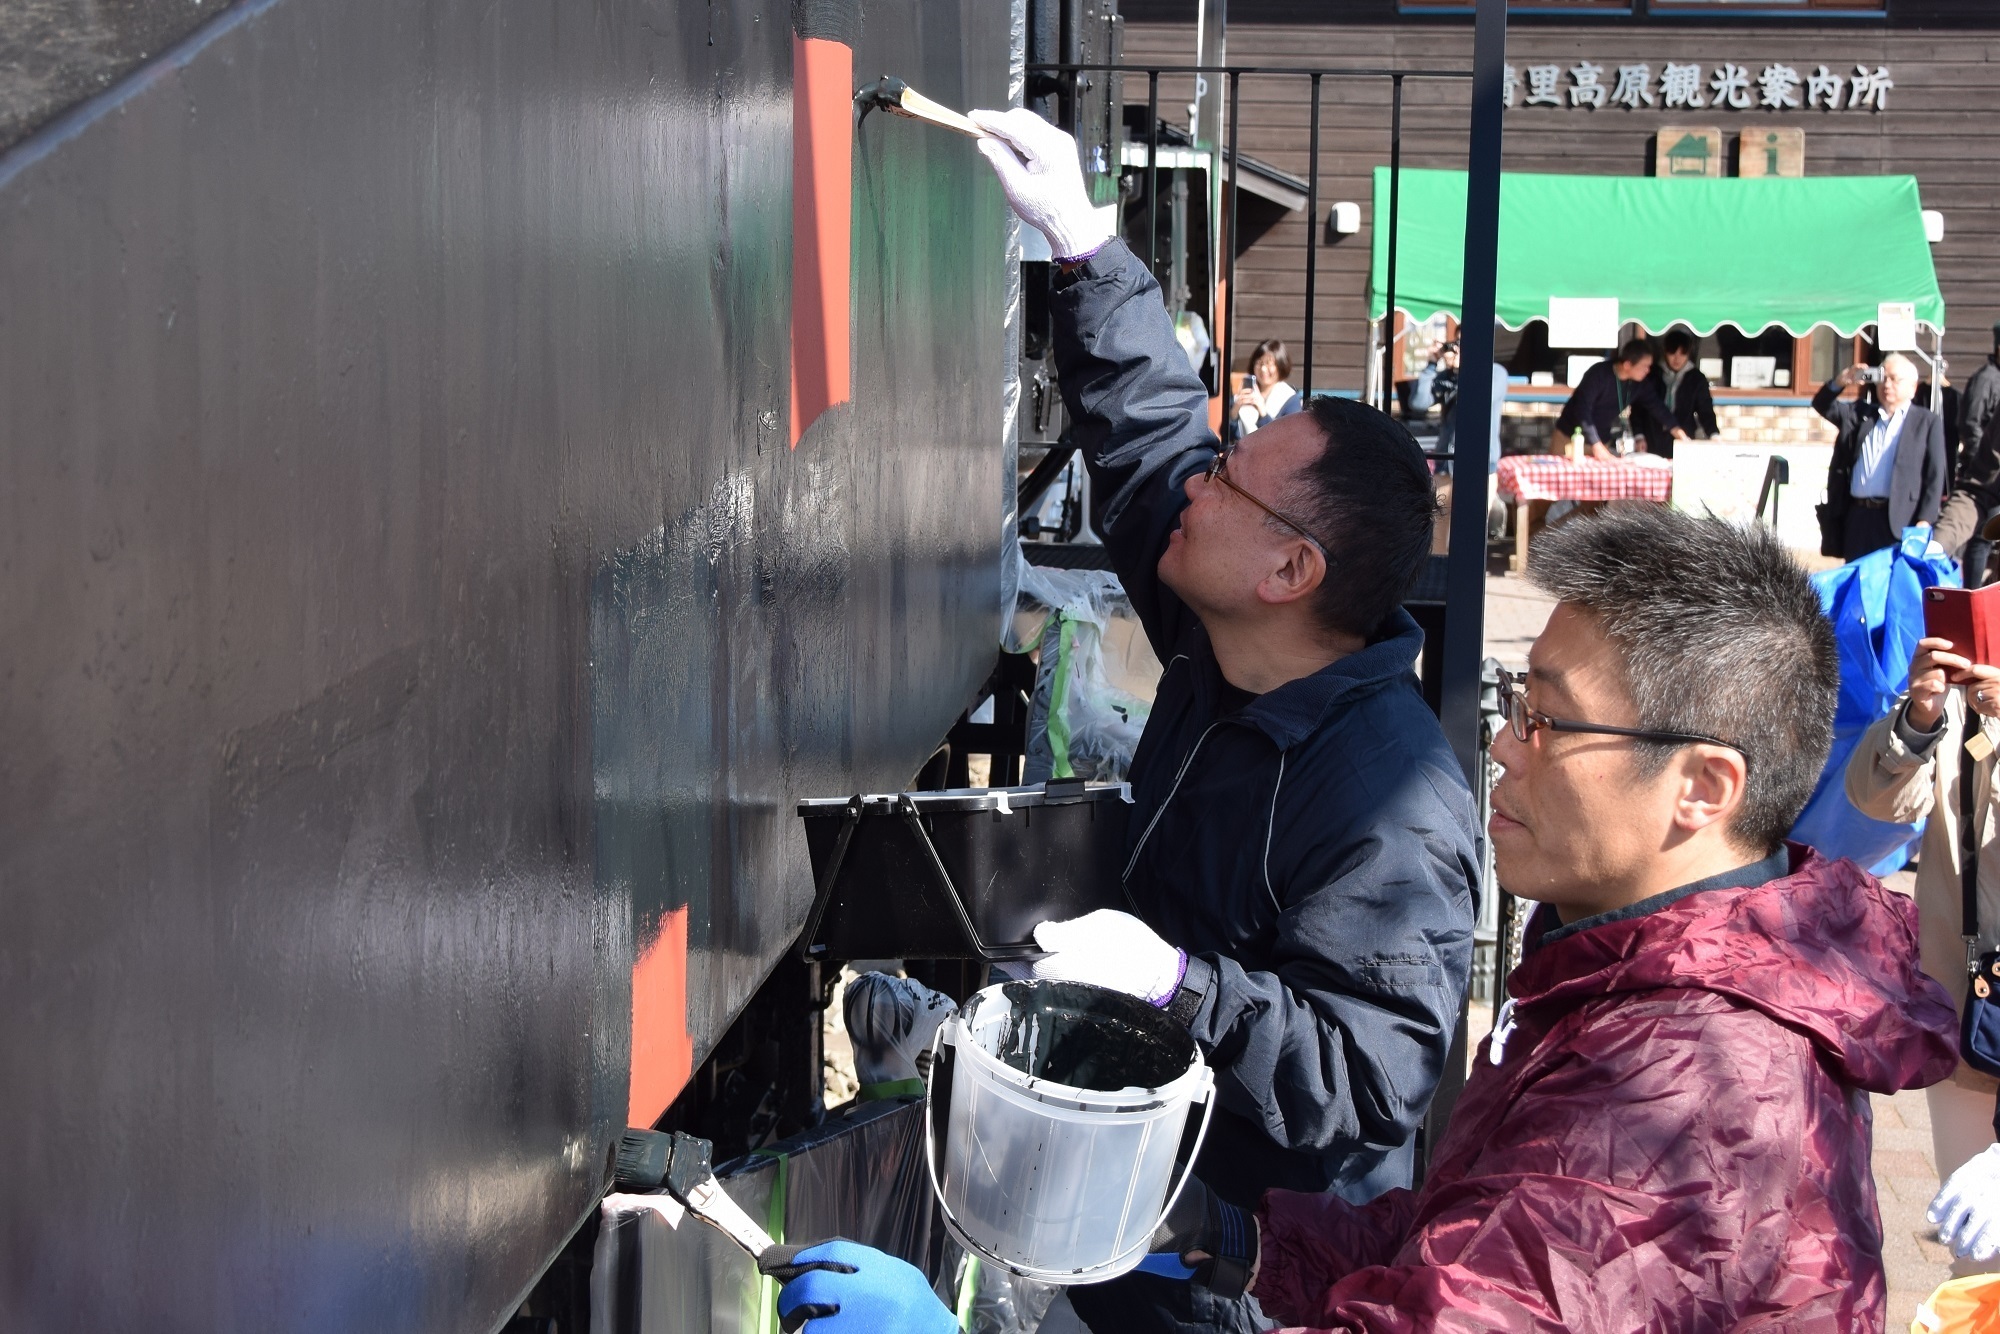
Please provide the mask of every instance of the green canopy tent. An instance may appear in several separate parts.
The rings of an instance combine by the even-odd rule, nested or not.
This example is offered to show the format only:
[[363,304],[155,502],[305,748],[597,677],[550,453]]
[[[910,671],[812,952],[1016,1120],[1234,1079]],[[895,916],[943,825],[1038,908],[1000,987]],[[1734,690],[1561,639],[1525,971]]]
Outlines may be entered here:
[[[1503,173],[1496,314],[1512,330],[1548,316],[1550,297],[1616,297],[1621,317],[1657,334],[1680,322],[1705,335],[1724,323],[1754,333],[1776,323],[1798,337],[1821,323],[1849,336],[1876,322],[1880,302],[1914,302],[1918,324],[1941,338],[1945,311],[1923,225],[1916,178],[1910,176],[1708,179]],[[1406,169],[1401,172],[1395,305],[1413,321],[1460,312],[1467,176],[1462,171]],[[1373,176],[1375,229],[1368,296],[1371,328],[1386,315],[1389,169],[1377,168]]]

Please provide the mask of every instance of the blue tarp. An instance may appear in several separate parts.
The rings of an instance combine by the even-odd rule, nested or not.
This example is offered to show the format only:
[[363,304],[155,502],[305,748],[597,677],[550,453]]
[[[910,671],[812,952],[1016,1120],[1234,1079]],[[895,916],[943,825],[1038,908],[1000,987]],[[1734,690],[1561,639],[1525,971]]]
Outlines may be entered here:
[[1812,577],[1836,633],[1841,679],[1831,754],[1814,793],[1795,825],[1791,836],[1832,857],[1848,857],[1880,876],[1902,868],[1913,851],[1924,824],[1891,824],[1863,816],[1846,798],[1843,773],[1866,728],[1889,712],[1908,684],[1908,664],[1923,630],[1922,589],[1933,585],[1961,586],[1959,566],[1931,543],[1928,526],[1906,529],[1901,543]]

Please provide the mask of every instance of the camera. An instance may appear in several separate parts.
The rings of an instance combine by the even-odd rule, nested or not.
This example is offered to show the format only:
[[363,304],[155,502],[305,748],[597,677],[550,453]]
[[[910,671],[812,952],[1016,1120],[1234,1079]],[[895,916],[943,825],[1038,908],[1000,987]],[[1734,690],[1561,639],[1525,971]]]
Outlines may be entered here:
[[1882,366],[1862,366],[1857,371],[1856,382],[1862,384],[1880,384],[1884,379],[1884,370]]

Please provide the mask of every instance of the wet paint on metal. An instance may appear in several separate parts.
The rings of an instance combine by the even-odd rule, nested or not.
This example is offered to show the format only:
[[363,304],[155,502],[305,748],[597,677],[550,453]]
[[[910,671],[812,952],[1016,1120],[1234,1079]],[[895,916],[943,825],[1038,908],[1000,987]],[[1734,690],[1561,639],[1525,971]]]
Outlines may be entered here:
[[[854,400],[788,450],[790,6],[680,0],[589,5],[249,0],[96,101],[83,104],[0,156],[0,1001],[9,1187],[0,1208],[0,1328],[44,1330],[487,1330],[497,1325],[593,1201],[629,1113],[635,970],[686,990],[682,1029],[656,1007],[641,1016],[668,1069],[639,1091],[656,1102],[717,1037],[797,930],[811,896],[796,798],[902,785],[990,669],[996,615],[1004,241],[998,193],[967,141],[872,116],[853,143]],[[880,0],[855,58],[964,106],[1006,97],[1005,8]]]

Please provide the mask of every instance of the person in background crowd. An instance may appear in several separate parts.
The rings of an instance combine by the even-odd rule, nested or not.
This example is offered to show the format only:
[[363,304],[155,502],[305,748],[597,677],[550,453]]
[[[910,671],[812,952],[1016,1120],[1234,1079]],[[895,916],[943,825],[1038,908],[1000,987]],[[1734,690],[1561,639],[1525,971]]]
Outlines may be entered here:
[[[1694,362],[1699,340],[1687,329],[1677,327],[1669,331],[1663,339],[1661,360],[1654,366],[1649,377],[1655,393],[1685,437],[1704,439],[1720,436],[1709,380]],[[1645,431],[1649,452],[1668,458],[1673,457],[1676,436],[1658,422],[1651,422]]]
[[1905,528],[1916,523],[1935,524],[1939,516],[1948,466],[1941,420],[1934,412],[1910,402],[1919,378],[1914,362],[1898,352],[1884,359],[1874,401],[1861,397],[1842,399],[1843,389],[1864,383],[1864,367],[1854,364],[1827,382],[1813,398],[1812,408],[1836,427],[1838,433],[1828,475],[1828,498],[1821,515],[1822,553],[1849,561],[1896,543]]
[[[1990,1272],[2000,1258],[2000,1142],[1993,1143],[1955,1170],[1943,1184],[1927,1210],[1927,1219],[1938,1227],[1939,1238],[1951,1248],[1961,1263],[1953,1267],[1957,1276],[1972,1272]],[[2000,1103],[1995,1103],[1994,1128],[1996,1139],[2000,1139]]]
[[1960,402],[1958,459],[1953,489],[1968,496],[1978,509],[1978,518],[1964,552],[1963,565],[1966,587],[1980,587],[1984,582],[1993,544],[1980,531],[2000,509],[2000,322],[1993,326],[1995,349],[1967,382]]
[[[1440,463],[1437,470],[1444,475],[1456,471],[1456,415],[1461,349],[1456,339],[1438,345],[1416,380],[1409,403],[1412,412],[1427,412],[1433,405],[1439,408],[1438,451],[1452,454],[1452,460]],[[1492,396],[1488,439],[1487,496],[1489,537],[1503,533],[1506,515],[1497,498],[1497,469],[1501,454],[1501,427],[1508,382],[1507,368],[1496,362],[1492,368]]]
[[[1988,743],[2000,743],[2000,668],[1973,664],[1944,639],[1920,639],[1910,664],[1910,686],[1898,704],[1864,734],[1845,771],[1846,794],[1856,808],[1869,817],[1903,824],[1926,820],[1915,878],[1923,968],[1962,1008],[1968,984],[1965,946],[1962,939],[1961,783],[1965,780],[1964,724],[1968,705]],[[1992,1122],[1999,1082],[1960,1063],[1949,1080],[1932,1086],[1927,1093],[1937,1170],[1942,1179],[1995,1143]],[[1991,751],[1973,770],[1974,792],[1983,794],[1977,878],[1981,951],[2000,946],[2000,790],[1994,786]]]
[[[1828,755],[1839,675],[1834,639],[1809,580],[1773,533],[1648,504],[1576,519],[1539,539],[1529,576],[1560,600],[1532,650],[1526,682],[1503,678],[1491,836],[1500,883],[1535,903],[1522,958],[1420,1190],[1395,1189],[1365,1205],[1322,1193],[1269,1190],[1252,1214],[1191,1182],[1154,1239],[1147,1265],[1214,1291],[1247,1290],[1282,1326],[1372,1334],[1500,1330],[1523,1334],[1882,1331],[1887,1295],[1871,1163],[1870,1093],[1919,1087],[1948,1075],[1957,1050],[1948,996],[1918,968],[1915,906],[1852,864],[1783,841]],[[781,1313],[808,1303],[840,1320],[809,1334],[948,1333],[949,1312],[917,1275],[880,1253],[849,1247],[779,1296]]]
[[1555,438],[1559,447],[1581,429],[1594,459],[1609,460],[1623,453],[1646,452],[1643,432],[1653,425],[1675,440],[1686,438],[1685,430],[1672,418],[1648,379],[1654,358],[1649,342],[1636,338],[1626,343],[1612,360],[1594,364],[1584,374],[1560,413],[1555,426]]
[[1300,411],[1304,401],[1287,379],[1293,367],[1286,346],[1281,340],[1267,339],[1257,345],[1250,358],[1251,374],[1244,379],[1235,396],[1230,438],[1238,439],[1280,418]]

